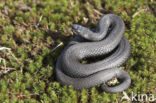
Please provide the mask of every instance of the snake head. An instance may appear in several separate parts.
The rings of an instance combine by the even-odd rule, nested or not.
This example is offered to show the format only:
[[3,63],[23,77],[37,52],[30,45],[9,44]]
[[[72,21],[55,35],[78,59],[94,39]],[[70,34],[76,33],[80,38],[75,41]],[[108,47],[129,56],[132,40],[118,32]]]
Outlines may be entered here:
[[72,26],[72,30],[75,35],[80,35],[81,34],[82,26],[77,24],[73,24]]
[[94,40],[95,37],[93,37],[97,35],[94,35],[93,31],[94,33],[94,31],[83,26],[77,24],[73,24],[72,26],[72,30],[74,34],[88,40]]

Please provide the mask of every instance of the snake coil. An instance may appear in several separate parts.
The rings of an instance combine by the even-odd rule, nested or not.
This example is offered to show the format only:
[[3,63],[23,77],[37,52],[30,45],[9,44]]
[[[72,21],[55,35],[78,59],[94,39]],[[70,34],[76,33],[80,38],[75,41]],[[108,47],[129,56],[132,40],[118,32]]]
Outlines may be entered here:
[[[72,24],[72,30],[75,35],[76,35],[74,39],[67,45],[59,57],[58,57],[56,65],[56,78],[61,84],[66,85],[72,85],[74,88],[79,90],[83,88],[88,88],[101,84],[105,83],[115,77],[119,79],[121,81],[118,85],[112,86],[101,85],[102,89],[107,92],[115,93],[117,92],[121,92],[125,90],[130,86],[131,80],[131,79],[128,73],[123,70],[118,68],[120,66],[127,60],[130,54],[131,47],[128,41],[123,35],[125,30],[125,26],[123,21],[119,16],[112,14],[107,14],[100,19],[96,28],[94,29],[89,29],[80,25],[76,24]],[[83,64],[79,61],[85,58],[91,57],[95,57],[105,55],[109,53],[114,50],[114,52],[103,60],[88,64]]]

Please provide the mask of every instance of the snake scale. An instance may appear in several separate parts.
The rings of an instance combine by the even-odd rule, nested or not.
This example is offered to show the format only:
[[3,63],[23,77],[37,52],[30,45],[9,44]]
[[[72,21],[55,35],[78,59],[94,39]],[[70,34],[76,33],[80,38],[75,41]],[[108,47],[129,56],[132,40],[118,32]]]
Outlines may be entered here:
[[[100,84],[103,90],[107,92],[115,93],[124,91],[125,90],[129,87],[131,83],[131,79],[128,73],[118,67],[120,66],[127,60],[130,55],[131,48],[128,40],[123,36],[125,29],[125,25],[122,19],[118,16],[114,14],[108,14],[104,16],[103,16],[99,21],[96,28],[92,29],[87,28],[83,26],[77,24],[73,24],[72,26],[72,30],[75,35],[76,35],[70,43],[65,47],[63,51],[60,55],[57,60],[56,67],[56,79],[63,85],[72,85],[75,89],[80,90],[84,88],[90,88]],[[113,51],[114,50],[112,54],[101,60],[93,63],[85,64],[84,64],[79,61],[85,58],[103,56],[101,55],[106,55]],[[102,85],[110,80],[115,77],[119,79],[120,83],[114,86]]]

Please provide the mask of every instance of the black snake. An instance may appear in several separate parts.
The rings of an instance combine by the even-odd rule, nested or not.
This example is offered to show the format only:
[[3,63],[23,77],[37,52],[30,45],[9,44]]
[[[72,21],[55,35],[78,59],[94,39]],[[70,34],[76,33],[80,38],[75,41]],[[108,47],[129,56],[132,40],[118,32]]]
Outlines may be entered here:
[[[130,45],[128,41],[123,35],[125,30],[125,26],[123,21],[119,16],[112,14],[107,14],[100,19],[96,28],[94,29],[89,29],[80,25],[76,24],[72,24],[72,30],[75,35],[76,35],[74,39],[67,45],[61,54],[58,58],[56,66],[56,77],[59,82],[64,85],[71,85],[76,89],[88,88],[101,84],[105,83],[115,77],[119,79],[120,83],[114,86],[111,86],[101,85],[103,90],[107,92],[111,92],[113,93],[120,92],[125,90],[130,86],[131,80],[131,79],[128,73],[123,70],[118,68],[121,65],[127,60],[130,54],[131,49]],[[103,60],[88,64],[83,64],[79,61],[85,58],[91,57],[95,57],[105,55],[109,53],[114,50],[114,52]]]

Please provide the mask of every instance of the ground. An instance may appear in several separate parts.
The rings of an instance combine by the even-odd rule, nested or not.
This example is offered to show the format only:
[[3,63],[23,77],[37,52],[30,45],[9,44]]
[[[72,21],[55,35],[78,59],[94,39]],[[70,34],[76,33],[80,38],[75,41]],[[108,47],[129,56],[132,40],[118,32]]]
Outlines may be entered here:
[[0,74],[0,102],[3,103],[25,103],[23,102],[30,103],[58,103],[56,102],[65,103],[120,103],[122,102],[127,103],[127,100],[121,101],[123,94],[119,93],[115,94],[107,93],[101,90],[100,86],[97,86],[90,89],[84,89],[81,91],[76,91],[70,86],[62,86],[55,78],[55,65],[58,56],[69,41],[73,38],[73,34],[71,30],[71,24],[76,23],[92,28],[96,26],[97,22],[101,16],[111,13],[119,15],[124,21],[126,25],[125,37],[129,40],[132,48],[131,56],[122,68],[129,73],[132,79],[132,85],[124,92],[130,97],[132,92],[140,94],[154,94],[156,98],[156,26],[156,0],[1,0],[0,3]]

